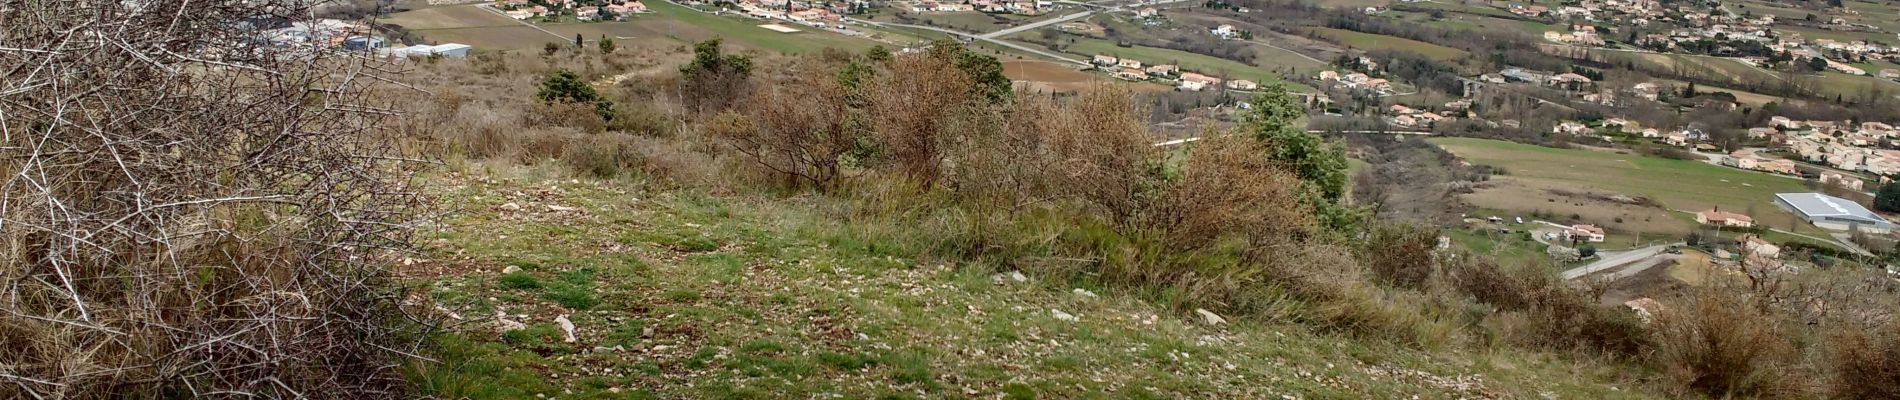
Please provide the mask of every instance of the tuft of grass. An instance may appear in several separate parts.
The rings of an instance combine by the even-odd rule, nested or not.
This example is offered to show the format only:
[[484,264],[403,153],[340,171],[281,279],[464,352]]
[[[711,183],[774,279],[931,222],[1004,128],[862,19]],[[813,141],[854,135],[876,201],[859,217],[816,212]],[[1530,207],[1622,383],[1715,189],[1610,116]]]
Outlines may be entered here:
[[598,304],[598,300],[592,292],[591,287],[583,285],[560,285],[547,288],[543,293],[543,297],[570,309],[579,310],[587,310]]
[[501,276],[498,280],[498,285],[504,289],[539,289],[541,284],[538,278],[523,272],[517,272]]
[[815,356],[821,364],[837,369],[847,371],[859,371],[877,364],[877,359],[860,354],[825,351],[819,353]]

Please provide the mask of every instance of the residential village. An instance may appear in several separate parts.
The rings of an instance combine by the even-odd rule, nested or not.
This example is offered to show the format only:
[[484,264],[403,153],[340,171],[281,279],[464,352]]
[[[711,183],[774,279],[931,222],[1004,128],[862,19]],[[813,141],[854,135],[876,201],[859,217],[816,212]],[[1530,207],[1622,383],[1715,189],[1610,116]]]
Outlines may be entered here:
[[549,20],[564,16],[570,16],[580,21],[597,21],[624,20],[637,14],[649,12],[646,6],[638,0],[629,1],[617,0],[498,0],[496,6],[508,16],[518,20],[540,19]]
[[1222,88],[1241,91],[1251,91],[1259,88],[1259,83],[1243,79],[1226,79],[1197,72],[1184,70],[1175,64],[1149,64],[1133,58],[1120,58],[1108,55],[1095,55],[1090,62],[1097,68],[1108,72],[1116,78],[1131,81],[1152,81],[1172,84],[1177,90],[1190,91],[1199,91],[1212,88]]
[[[1544,32],[1544,40],[1580,46],[1620,48],[1610,41],[1622,40],[1622,44],[1657,52],[1699,54],[1727,57],[1758,67],[1775,62],[1796,61],[1851,75],[1874,76],[1900,81],[1900,68],[1869,71],[1850,64],[1880,60],[1900,60],[1900,47],[1860,40],[1847,41],[1809,36],[1780,27],[1796,21],[1778,21],[1775,14],[1734,13],[1730,8],[1682,7],[1678,4],[1665,5],[1654,0],[1584,0],[1573,5],[1554,8],[1538,5],[1511,5],[1508,11],[1521,17],[1567,22],[1566,29]],[[1843,32],[1880,32],[1880,27],[1851,23],[1841,17],[1826,20],[1800,21],[1800,27]],[[1631,30],[1659,25],[1668,29],[1644,29],[1640,35]]]

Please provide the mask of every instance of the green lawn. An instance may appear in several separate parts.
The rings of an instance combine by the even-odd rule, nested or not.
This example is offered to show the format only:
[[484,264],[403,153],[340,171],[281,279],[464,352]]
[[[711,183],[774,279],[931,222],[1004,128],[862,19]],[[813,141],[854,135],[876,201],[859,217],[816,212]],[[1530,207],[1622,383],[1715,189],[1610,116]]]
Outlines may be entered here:
[[[1077,37],[1075,42],[1066,49],[1067,52],[1086,58],[1098,54],[1103,54],[1140,60],[1146,64],[1161,64],[1170,63],[1177,64],[1183,69],[1214,76],[1223,76],[1252,80],[1263,84],[1273,82],[1283,82],[1282,78],[1268,69],[1231,60],[1182,51],[1141,46],[1121,47],[1107,40]],[[1312,90],[1302,85],[1290,85],[1289,89],[1299,92],[1308,92]],[[1275,56],[1263,53],[1260,58],[1274,58]]]
[[1475,253],[1493,257],[1501,263],[1517,265],[1542,265],[1555,267],[1555,263],[1546,252],[1546,245],[1526,238],[1522,232],[1500,233],[1493,230],[1482,230],[1459,227],[1444,229],[1443,234],[1450,239],[1454,247]]
[[1409,39],[1331,28],[1317,28],[1312,28],[1316,33],[1351,47],[1367,50],[1384,49],[1415,52],[1433,58],[1445,61],[1454,61],[1467,55],[1464,51],[1457,49]]
[[[1697,211],[1715,207],[1742,212],[1753,208],[1757,221],[1784,229],[1793,216],[1773,206],[1773,193],[1808,191],[1799,180],[1691,161],[1587,150],[1559,149],[1494,140],[1463,138],[1434,138],[1428,140],[1472,163],[1503,167],[1509,176],[1590,190],[1648,197],[1671,209]],[[1818,228],[1801,223],[1796,231],[1819,233]]]

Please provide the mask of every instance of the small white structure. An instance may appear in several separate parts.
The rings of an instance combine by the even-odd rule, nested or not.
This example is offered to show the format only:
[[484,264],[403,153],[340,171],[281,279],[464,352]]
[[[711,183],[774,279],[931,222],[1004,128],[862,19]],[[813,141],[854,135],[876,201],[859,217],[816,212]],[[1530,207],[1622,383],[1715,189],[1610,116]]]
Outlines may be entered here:
[[465,58],[473,47],[468,45],[455,43],[448,44],[434,45],[415,45],[406,47],[390,49],[388,54],[392,57],[402,58],[437,55],[448,58]]

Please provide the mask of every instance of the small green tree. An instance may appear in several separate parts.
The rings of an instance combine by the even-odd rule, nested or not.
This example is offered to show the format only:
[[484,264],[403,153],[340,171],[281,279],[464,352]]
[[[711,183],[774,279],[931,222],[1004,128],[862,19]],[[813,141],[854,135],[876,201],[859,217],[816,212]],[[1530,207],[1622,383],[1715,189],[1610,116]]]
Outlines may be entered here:
[[562,46],[560,43],[554,42],[547,42],[544,46],[543,50],[545,56],[553,56],[561,50]]
[[612,54],[616,49],[616,45],[613,39],[603,35],[601,39],[597,43],[601,52],[605,54]]
[[613,103],[599,95],[593,87],[581,79],[578,75],[571,71],[563,69],[552,73],[542,80],[537,96],[542,101],[552,103],[590,103],[594,106],[595,112],[605,120],[611,122],[614,118]]
[[931,52],[932,57],[939,57],[950,61],[973,81],[977,88],[977,92],[982,94],[993,103],[1000,103],[1006,101],[1011,97],[1013,89],[1011,80],[1004,73],[1000,61],[993,57],[976,53],[956,41],[947,39],[933,42]]
[[752,69],[752,62],[747,56],[722,54],[720,39],[716,38],[695,44],[695,56],[692,62],[681,68],[683,87],[688,108],[702,112],[712,112],[724,110],[740,96],[747,89],[746,85]]
[[1880,186],[1877,192],[1874,201],[1874,209],[1887,212],[1900,212],[1900,184],[1892,183]]
[[1286,170],[1293,172],[1303,183],[1307,201],[1314,206],[1320,221],[1336,232],[1349,232],[1357,230],[1364,218],[1364,211],[1341,204],[1346,190],[1348,164],[1342,149],[1307,131],[1300,122],[1305,115],[1299,100],[1280,83],[1268,85],[1252,101],[1250,110],[1243,114],[1240,126],[1244,132],[1265,143],[1269,152],[1266,156]]
[[869,60],[881,62],[889,60],[892,56],[890,50],[881,45],[875,45],[867,51],[866,56]]

